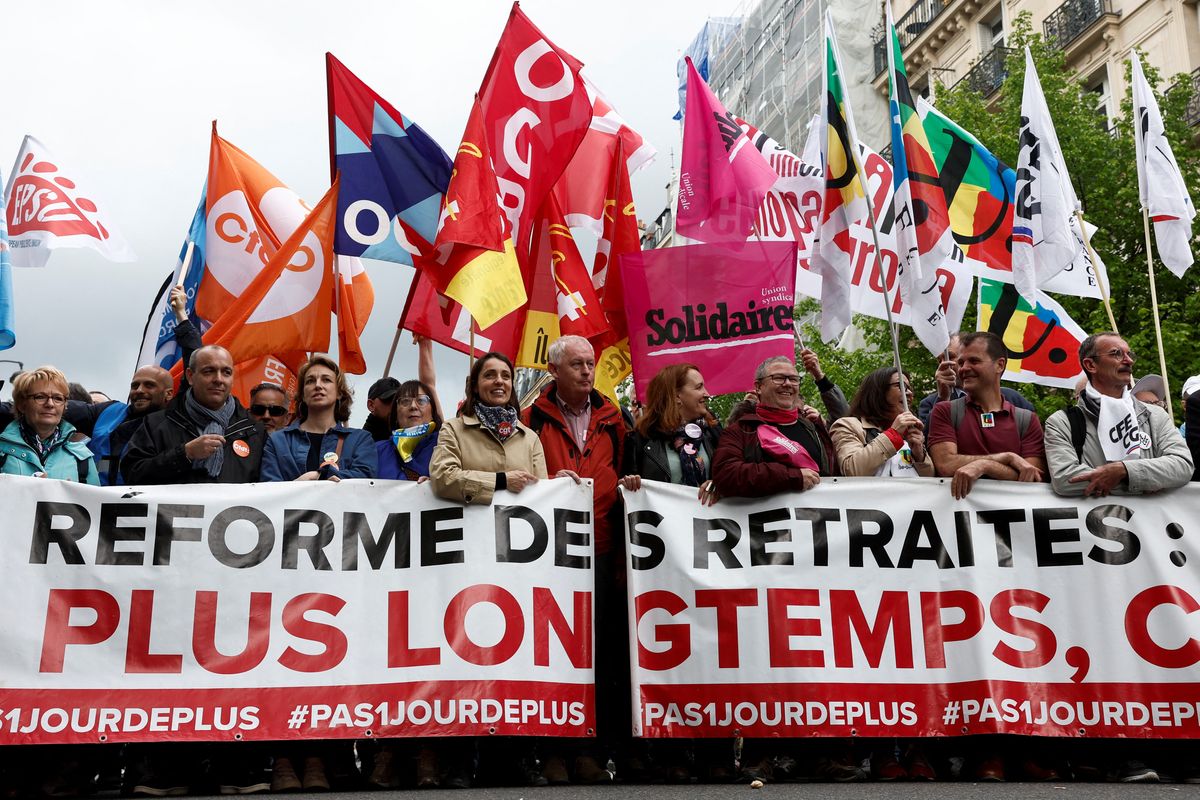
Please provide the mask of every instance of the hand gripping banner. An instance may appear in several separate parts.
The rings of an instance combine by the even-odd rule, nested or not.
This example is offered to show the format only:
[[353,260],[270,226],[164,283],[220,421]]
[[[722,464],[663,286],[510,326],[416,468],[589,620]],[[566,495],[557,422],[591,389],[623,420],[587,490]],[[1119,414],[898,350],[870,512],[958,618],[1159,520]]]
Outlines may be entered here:
[[979,481],[964,501],[954,501],[945,481],[865,478],[827,479],[810,491],[752,500],[723,498],[711,508],[699,504],[694,489],[644,481],[638,492],[626,492],[634,733],[647,737],[935,736],[1000,733],[1046,736],[1187,738],[1200,737],[1200,580],[1195,569],[1200,532],[1194,522],[1200,489],[1194,486],[1146,497],[1070,500],[1029,484]]
[[6,556],[0,586],[0,676],[0,744],[498,735],[589,736],[594,734],[592,604],[591,482],[541,481],[517,494],[498,493],[492,506],[464,506],[435,498],[427,485],[384,481],[101,488],[60,481],[0,476],[1,534]]

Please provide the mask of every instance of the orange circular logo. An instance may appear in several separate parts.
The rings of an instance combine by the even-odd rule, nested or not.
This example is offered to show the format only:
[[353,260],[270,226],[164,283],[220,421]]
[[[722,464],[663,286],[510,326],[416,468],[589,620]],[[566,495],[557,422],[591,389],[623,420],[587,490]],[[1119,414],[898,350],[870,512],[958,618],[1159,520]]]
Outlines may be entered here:
[[245,441],[239,439],[233,442],[232,447],[233,452],[239,456],[245,458],[250,454],[250,449],[248,445]]

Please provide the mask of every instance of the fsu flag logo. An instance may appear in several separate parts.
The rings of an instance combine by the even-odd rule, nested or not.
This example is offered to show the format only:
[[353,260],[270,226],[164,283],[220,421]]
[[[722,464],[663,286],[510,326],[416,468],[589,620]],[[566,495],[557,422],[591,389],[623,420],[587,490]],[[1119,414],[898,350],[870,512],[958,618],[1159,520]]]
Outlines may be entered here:
[[7,191],[7,218],[13,266],[41,267],[46,264],[51,250],[64,247],[86,247],[96,250],[111,261],[133,261],[134,254],[122,237],[105,218],[98,203],[79,187],[77,177],[32,136],[25,136]]

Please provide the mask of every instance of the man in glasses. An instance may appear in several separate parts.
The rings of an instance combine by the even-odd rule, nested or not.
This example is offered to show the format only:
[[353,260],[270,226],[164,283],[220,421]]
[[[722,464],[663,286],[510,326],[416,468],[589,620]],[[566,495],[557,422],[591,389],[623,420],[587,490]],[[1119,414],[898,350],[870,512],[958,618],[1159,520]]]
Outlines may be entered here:
[[1114,332],[1103,332],[1087,337],[1079,348],[1079,360],[1089,380],[1075,405],[1056,412],[1047,420],[1045,438],[1046,453],[1054,492],[1064,496],[1102,497],[1112,494],[1140,494],[1179,487],[1190,481],[1194,467],[1190,451],[1164,409],[1155,403],[1140,400],[1129,385],[1136,357],[1124,339]]
[[818,484],[821,476],[837,474],[833,446],[825,425],[816,412],[810,416],[801,412],[805,405],[801,390],[802,377],[791,358],[780,356],[767,359],[758,366],[754,378],[754,392],[758,399],[756,405],[746,404],[735,412],[722,435],[714,457],[712,474],[716,490],[723,496],[759,497],[789,491],[804,491]]
[[268,382],[257,384],[250,392],[251,403],[248,409],[249,415],[255,420],[263,424],[267,436],[274,432],[287,426],[291,419],[290,400],[283,388],[277,384]]

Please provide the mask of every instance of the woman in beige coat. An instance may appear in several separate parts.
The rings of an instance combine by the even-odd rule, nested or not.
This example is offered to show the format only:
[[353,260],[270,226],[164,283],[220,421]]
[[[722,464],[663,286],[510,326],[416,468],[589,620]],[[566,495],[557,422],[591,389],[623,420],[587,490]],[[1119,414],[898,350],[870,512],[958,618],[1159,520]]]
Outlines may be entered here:
[[490,505],[495,491],[506,490],[516,493],[535,480],[548,478],[544,455],[538,435],[519,421],[519,408],[513,393],[513,369],[511,361],[503,354],[491,352],[476,361],[469,376],[465,400],[457,418],[448,421],[442,430],[431,460],[430,475],[433,490],[439,497],[466,503]]
[[874,371],[866,376],[851,403],[849,415],[836,421],[830,430],[842,476],[932,477],[935,472],[925,446],[922,423],[910,410],[913,398],[910,380],[905,375],[904,384],[907,404],[901,394],[898,373],[894,367],[886,367]]

